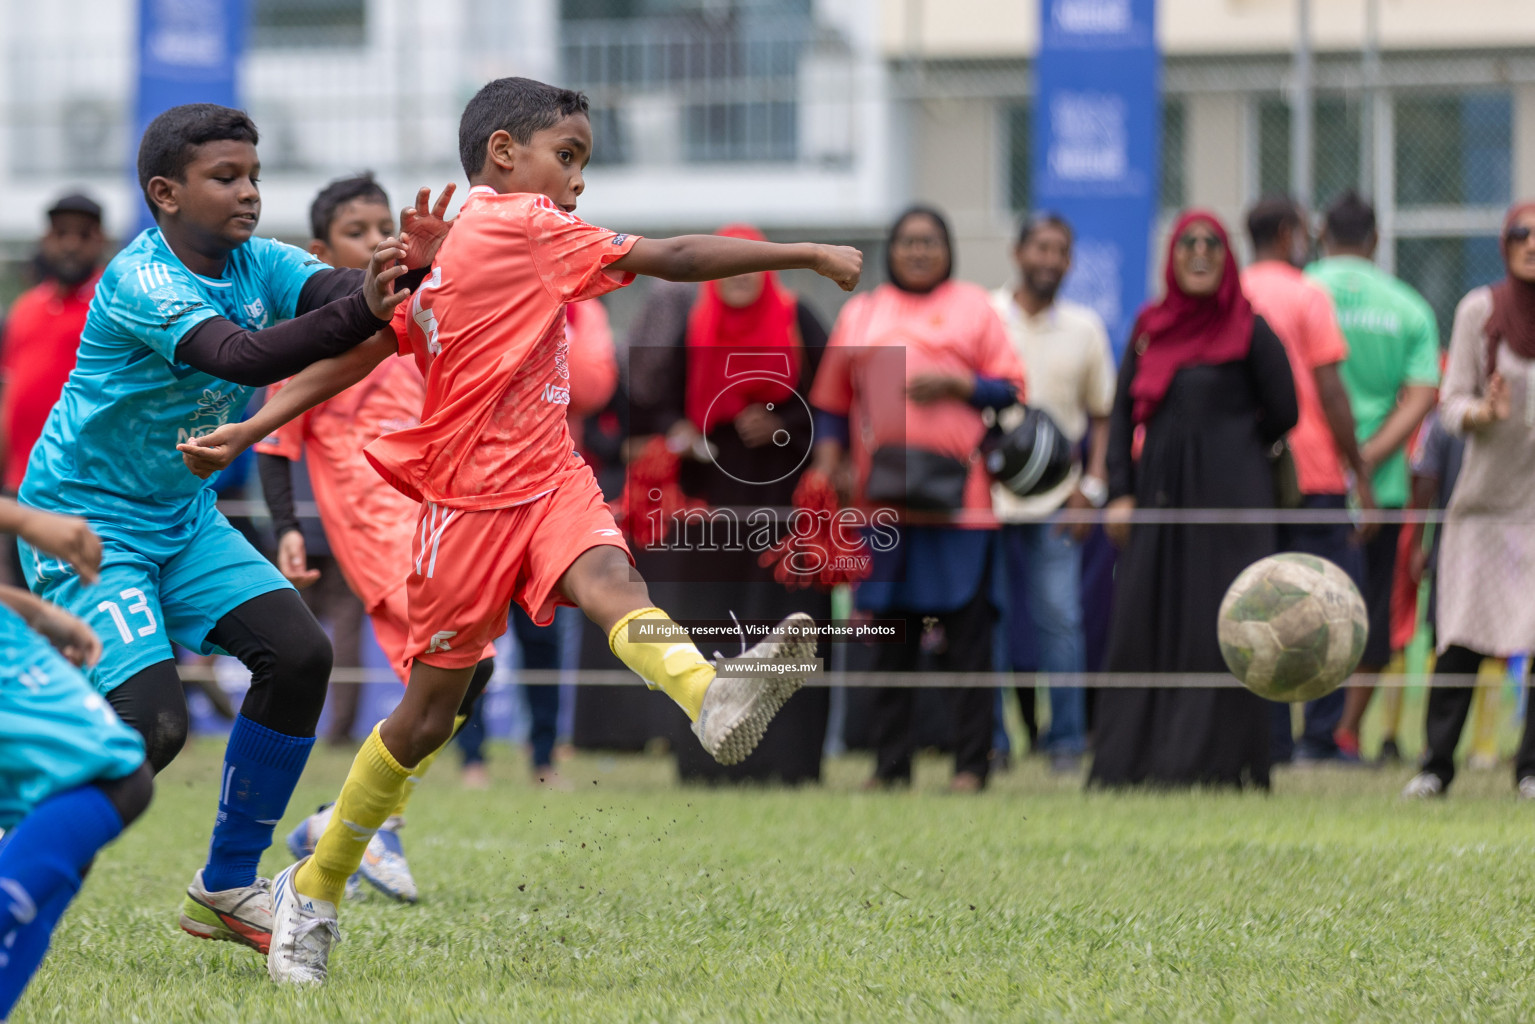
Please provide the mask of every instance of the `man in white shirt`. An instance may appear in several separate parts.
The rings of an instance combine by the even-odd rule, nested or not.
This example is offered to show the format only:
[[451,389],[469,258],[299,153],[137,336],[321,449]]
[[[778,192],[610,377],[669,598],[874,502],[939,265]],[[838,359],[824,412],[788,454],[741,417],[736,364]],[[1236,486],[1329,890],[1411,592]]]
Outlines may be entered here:
[[[1017,284],[995,290],[991,299],[1025,368],[1029,405],[1046,411],[1075,446],[1087,441],[1086,466],[1078,463],[1062,483],[1048,492],[1023,499],[993,484],[993,508],[1001,521],[1013,615],[1009,623],[1015,671],[1033,669],[1046,673],[1081,673],[1085,664],[1081,593],[1081,544],[1091,527],[1050,521],[1058,510],[1101,508],[1106,497],[1106,448],[1116,382],[1114,359],[1103,320],[1090,308],[1056,297],[1071,262],[1073,235],[1070,224],[1054,214],[1039,214],[1024,221],[1013,254],[1019,273]],[[1086,746],[1085,691],[1073,681],[1071,686],[1050,688],[1050,725],[1038,743],[1058,771],[1076,770]],[[1005,410],[999,419],[1004,429],[1012,427],[1020,410]],[[1032,690],[1019,690],[1022,700],[1032,700]]]

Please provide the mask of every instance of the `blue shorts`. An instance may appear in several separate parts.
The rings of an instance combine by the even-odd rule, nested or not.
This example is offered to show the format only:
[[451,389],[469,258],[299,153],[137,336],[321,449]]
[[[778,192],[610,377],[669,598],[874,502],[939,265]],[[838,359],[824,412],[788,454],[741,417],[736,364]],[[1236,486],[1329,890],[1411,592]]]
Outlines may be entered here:
[[144,763],[144,745],[137,731],[125,725],[80,672],[10,610],[0,606],[0,828],[12,828],[39,803],[56,794],[98,780],[123,778]]
[[96,586],[85,585],[69,565],[43,555],[18,540],[23,568],[32,591],[89,622],[102,640],[103,656],[87,675],[99,693],[107,693],[145,668],[173,658],[171,642],[203,654],[221,652],[206,640],[217,621],[236,607],[262,594],[292,586],[209,502],[186,527],[170,532],[136,534],[92,522],[103,541],[102,575]]

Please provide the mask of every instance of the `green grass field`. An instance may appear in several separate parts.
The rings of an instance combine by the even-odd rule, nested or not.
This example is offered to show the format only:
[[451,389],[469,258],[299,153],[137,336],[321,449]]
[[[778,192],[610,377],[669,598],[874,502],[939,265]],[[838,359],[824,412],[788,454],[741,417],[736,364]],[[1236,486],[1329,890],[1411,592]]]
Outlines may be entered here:
[[[1083,795],[1076,780],[1054,778],[1032,765],[1014,770],[978,799],[946,795],[944,765],[926,762],[912,793],[858,793],[868,762],[853,757],[830,764],[825,787],[800,791],[681,789],[664,759],[583,757],[569,764],[573,794],[530,789],[511,750],[499,751],[496,789],[470,794],[443,768],[417,794],[405,838],[424,899],[412,908],[374,898],[345,906],[331,982],[322,991],[279,991],[266,978],[264,960],[244,948],[190,939],[174,927],[181,890],[205,853],[221,744],[202,740],[162,777],[155,805],[135,829],[105,853],[56,937],[52,953],[12,1020],[71,1022],[267,1022],[864,1020],[1509,1021],[1535,1018],[1535,808],[1515,803],[1506,771],[1464,774],[1447,802],[1405,805],[1395,797],[1407,771],[1293,769],[1278,777],[1274,795]],[[318,750],[279,835],[338,786],[350,757]],[[274,851],[262,867],[274,874],[288,859]]]

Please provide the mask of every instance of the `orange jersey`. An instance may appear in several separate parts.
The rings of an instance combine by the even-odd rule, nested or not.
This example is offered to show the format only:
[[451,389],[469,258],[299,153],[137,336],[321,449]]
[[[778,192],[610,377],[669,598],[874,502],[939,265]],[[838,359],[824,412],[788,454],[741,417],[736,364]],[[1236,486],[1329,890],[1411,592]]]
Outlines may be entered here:
[[[385,484],[364,456],[363,447],[383,435],[417,425],[426,389],[418,368],[407,360],[387,359],[360,382],[285,425],[256,446],[256,451],[297,460],[307,453],[311,484],[331,548],[350,586],[371,612],[404,584],[410,564],[414,530],[419,514],[419,504]],[[274,385],[269,395],[283,385]]]
[[426,371],[427,391],[420,424],[374,440],[365,453],[384,478],[409,497],[450,509],[482,510],[520,505],[548,493],[576,456],[567,421],[570,380],[565,304],[596,297],[629,283],[634,276],[609,274],[606,267],[626,254],[638,239],[589,225],[540,194],[499,194],[482,185],[472,191],[437,256],[433,271],[395,321],[403,355],[412,354]]

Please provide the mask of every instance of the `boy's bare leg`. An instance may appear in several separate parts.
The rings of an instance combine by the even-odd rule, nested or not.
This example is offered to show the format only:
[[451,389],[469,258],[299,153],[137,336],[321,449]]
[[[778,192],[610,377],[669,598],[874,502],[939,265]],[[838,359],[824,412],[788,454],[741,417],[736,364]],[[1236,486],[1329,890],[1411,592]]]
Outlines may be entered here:
[[[652,604],[646,584],[629,563],[624,551],[616,547],[604,545],[590,548],[579,555],[562,576],[559,585],[562,595],[586,614],[607,636],[613,653],[652,687],[663,690],[696,722],[716,671],[688,637],[662,610]],[[650,626],[655,640],[632,637],[630,624],[639,620]]]
[[473,665],[462,668],[441,668],[416,660],[412,665],[409,683],[402,701],[379,726],[380,739],[392,755],[403,764],[415,766],[423,759],[438,750],[451,739],[460,707],[475,670]]
[[630,564],[624,552],[615,546],[602,545],[590,548],[580,554],[561,577],[558,587],[565,598],[583,611],[594,624],[608,633],[625,616],[637,610],[653,607],[645,581]]

